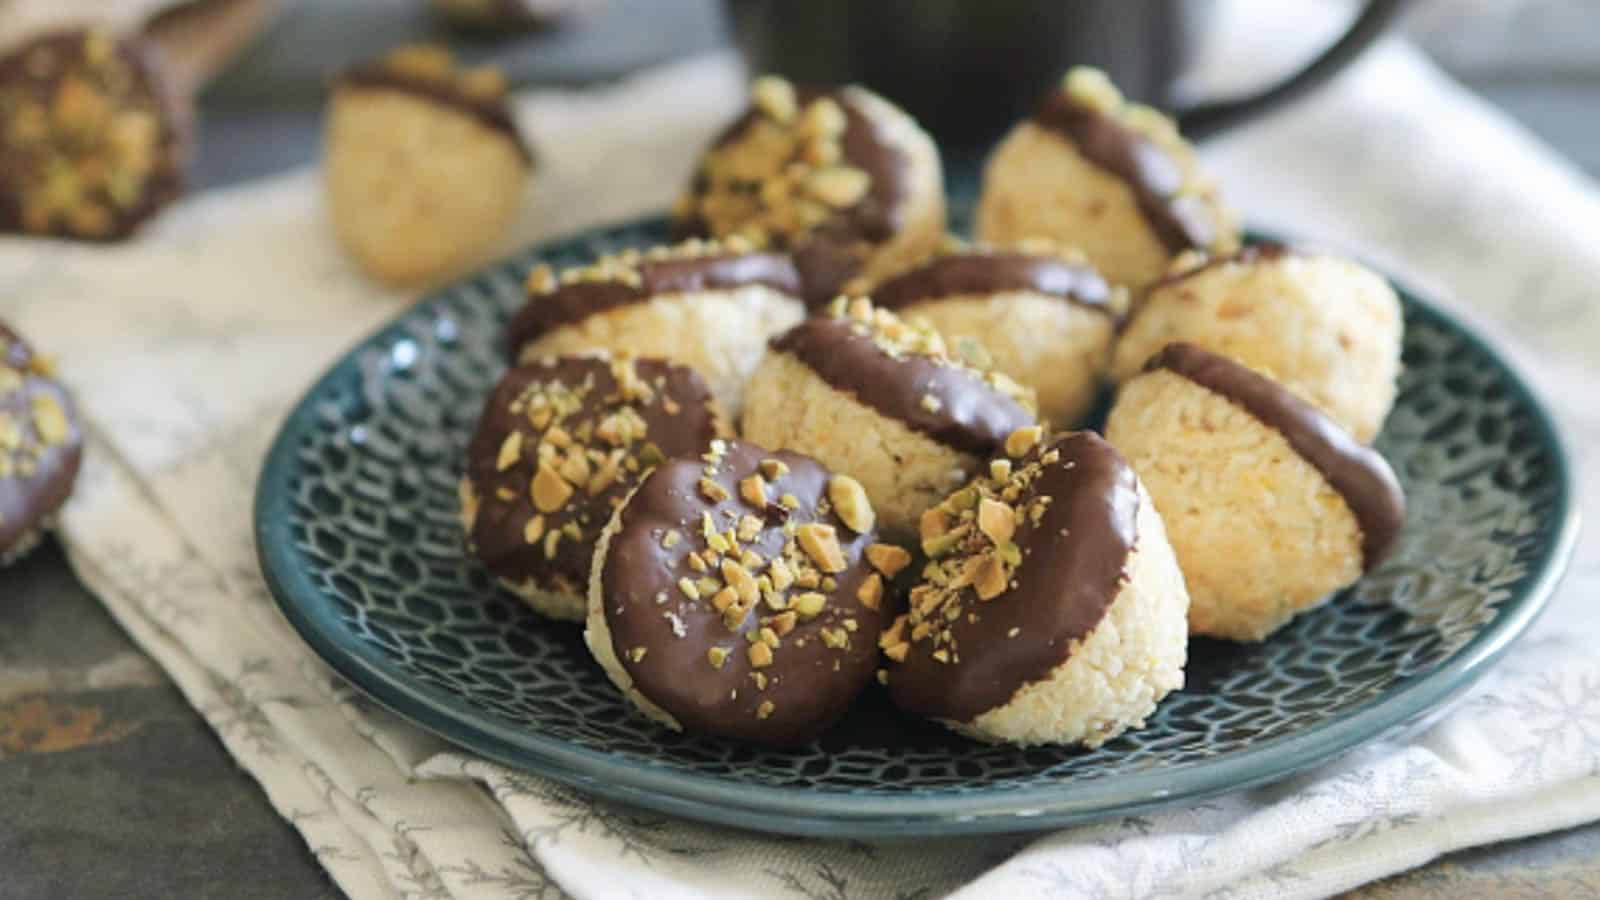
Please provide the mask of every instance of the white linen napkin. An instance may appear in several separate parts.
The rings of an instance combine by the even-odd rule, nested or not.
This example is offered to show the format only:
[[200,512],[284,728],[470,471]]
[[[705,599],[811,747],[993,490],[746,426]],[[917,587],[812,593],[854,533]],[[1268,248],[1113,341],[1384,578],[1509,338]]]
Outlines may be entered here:
[[[92,445],[79,492],[64,515],[62,533],[78,573],[171,676],[350,897],[366,898],[1128,896],[1305,897],[1326,895],[1421,863],[1451,849],[1600,820],[1600,664],[1588,650],[1600,639],[1600,547],[1588,540],[1551,612],[1459,707],[1420,734],[1374,744],[1289,782],[1200,804],[1043,834],[897,843],[771,838],[622,808],[464,754],[364,701],[310,653],[277,614],[260,578],[250,532],[251,493],[264,449],[290,403],[352,341],[411,301],[366,282],[334,248],[313,172],[192,199],[134,245],[99,249],[23,240],[0,241],[0,314],[56,356],[89,421]],[[1600,197],[1586,180],[1399,42],[1390,42],[1304,105],[1206,147],[1207,160],[1251,218],[1348,245],[1436,286],[1486,328],[1506,335],[1546,396],[1560,404],[1599,376],[1600,309],[1589,286],[1600,278]],[[532,93],[518,105],[544,160],[531,206],[507,246],[663,207],[687,173],[699,146],[740,102],[739,73],[729,58],[714,57],[668,67],[594,93]],[[1569,406],[1565,424],[1581,457],[1600,447],[1600,416],[1591,404]],[[1259,31],[1218,58],[1269,60],[1273,36]],[[1600,497],[1600,482],[1584,467],[1585,507]]]

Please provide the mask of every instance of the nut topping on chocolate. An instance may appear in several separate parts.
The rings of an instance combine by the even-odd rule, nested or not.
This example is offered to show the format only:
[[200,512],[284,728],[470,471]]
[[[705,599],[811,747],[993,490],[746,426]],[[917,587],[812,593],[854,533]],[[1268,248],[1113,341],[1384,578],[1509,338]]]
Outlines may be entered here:
[[517,585],[530,579],[545,590],[585,592],[594,540],[638,478],[665,458],[664,452],[688,452],[720,432],[707,388],[691,370],[657,360],[590,356],[553,358],[511,370],[490,399],[469,452],[469,480],[474,493],[470,535],[475,551],[495,574]]
[[35,355],[30,346],[0,323],[0,563],[25,550],[70,493],[81,459],[81,438],[72,404],[64,390],[50,377],[52,367],[46,358]]
[[104,30],[92,29],[55,32],[30,40],[0,59],[0,230],[92,240],[112,240],[129,236],[140,224],[179,195],[189,150],[187,117],[161,77],[154,54],[132,39],[120,40]]
[[[692,730],[787,744],[813,735],[837,716],[875,669],[877,632],[892,613],[883,576],[866,552],[891,569],[910,554],[892,545],[875,543],[870,503],[811,459],[791,452],[771,453],[739,441],[714,441],[700,459],[672,459],[646,479],[624,507],[602,563],[601,595],[606,625],[620,662],[641,694]],[[673,584],[666,607],[684,626],[680,633],[662,626],[661,608],[649,599]],[[773,495],[793,497],[794,507],[774,516]],[[650,648],[643,660],[633,660],[621,651],[634,645]],[[849,519],[830,494],[851,495]],[[668,546],[661,533],[683,533],[683,540]]]

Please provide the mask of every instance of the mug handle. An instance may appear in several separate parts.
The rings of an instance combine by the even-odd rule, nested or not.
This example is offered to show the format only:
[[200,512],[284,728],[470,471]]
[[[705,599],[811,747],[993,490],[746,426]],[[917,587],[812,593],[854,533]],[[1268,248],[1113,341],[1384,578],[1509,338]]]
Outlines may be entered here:
[[1190,139],[1200,139],[1234,126],[1306,93],[1321,85],[1358,56],[1383,32],[1407,0],[1369,0],[1342,36],[1312,61],[1279,83],[1255,93],[1240,97],[1202,103],[1177,111],[1176,117],[1181,131]]

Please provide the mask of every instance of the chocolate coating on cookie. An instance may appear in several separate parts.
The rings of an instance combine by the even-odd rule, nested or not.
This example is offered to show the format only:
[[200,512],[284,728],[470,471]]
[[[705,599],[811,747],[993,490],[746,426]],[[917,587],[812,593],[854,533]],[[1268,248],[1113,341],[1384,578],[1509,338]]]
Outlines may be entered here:
[[1209,257],[1197,265],[1171,272],[1150,286],[1149,291],[1154,291],[1189,279],[1229,264],[1251,265],[1261,262],[1272,262],[1299,255],[1300,251],[1288,245],[1268,241],[1243,246],[1235,253]]
[[844,523],[863,510],[846,509],[829,499],[834,476],[808,456],[733,441],[716,443],[703,458],[670,460],[646,477],[624,507],[605,554],[600,584],[603,612],[615,653],[639,692],[688,730],[772,744],[796,744],[818,735],[837,719],[872,675],[878,662],[877,639],[889,612],[881,575],[865,559],[876,538],[870,523],[859,533]]
[[[880,413],[957,450],[984,456],[996,450],[1010,433],[1035,421],[1034,413],[1003,387],[1010,381],[963,365],[947,356],[940,341],[927,353],[905,343],[890,341],[875,316],[869,307],[865,316],[817,314],[770,342],[772,350],[793,355],[824,381]],[[909,331],[914,327],[895,321],[891,327]]]
[[[686,199],[687,209],[678,216],[678,230],[685,235],[713,236],[754,231],[771,245],[791,250],[806,284],[807,299],[816,304],[831,300],[845,282],[858,273],[871,246],[889,241],[904,225],[909,164],[906,153],[856,104],[849,90],[793,85],[774,79],[761,79],[753,92],[756,102],[715,140],[691,183]],[[792,152],[773,158],[766,174],[754,179],[744,167],[729,175],[713,168],[717,153],[748,138],[758,126],[775,124],[794,129],[820,100],[842,112],[842,127],[832,136],[813,139],[830,150],[812,150],[801,141]],[[833,196],[825,189],[777,192],[787,204],[811,203],[812,215],[789,215],[781,203],[767,201],[771,185],[797,164],[811,173],[829,171],[853,173],[844,182],[859,188]],[[710,196],[721,193],[744,197],[753,205],[746,220],[710,221],[706,212]],[[773,92],[788,99],[769,99]],[[804,184],[822,184],[822,178]]]
[[467,474],[478,500],[469,538],[476,556],[499,578],[518,584],[531,580],[543,589],[585,594],[597,537],[615,510],[645,471],[669,456],[696,453],[721,432],[706,385],[692,369],[658,360],[586,356],[552,358],[508,370],[487,402],[468,450]]
[[6,326],[0,323],[0,561],[30,540],[68,498],[81,463],[82,438],[74,405],[62,386],[46,375],[46,367],[23,340]]
[[1392,548],[1405,520],[1405,497],[1394,472],[1380,454],[1361,443],[1320,410],[1297,397],[1275,381],[1235,361],[1186,342],[1168,344],[1145,364],[1145,372],[1166,369],[1239,405],[1264,424],[1280,433],[1297,453],[1321,473],[1331,486],[1342,496],[1362,529],[1364,566],[1369,571],[1381,563]]
[[716,251],[710,253],[653,258],[646,256],[631,265],[600,266],[594,272],[542,286],[547,289],[535,289],[530,278],[530,299],[508,326],[509,346],[514,359],[522,347],[553,330],[611,310],[647,301],[659,295],[732,289],[759,284],[787,294],[800,296],[800,278],[789,255],[775,252]]
[[1210,246],[1221,232],[1213,214],[1200,199],[1180,193],[1184,180],[1183,170],[1170,153],[1145,135],[1123,123],[1115,115],[1083,103],[1064,89],[1050,95],[1035,114],[1035,122],[1068,138],[1084,157],[1124,182],[1134,194],[1143,217],[1170,252]]
[[503,76],[494,68],[456,69],[447,51],[430,47],[406,47],[393,52],[384,59],[360,65],[343,73],[338,80],[339,88],[395,91],[415,97],[470,117],[511,140],[515,148],[529,166],[535,164],[535,156],[511,116]]
[[912,589],[908,614],[884,635],[885,652],[896,664],[889,676],[890,695],[901,708],[930,717],[965,723],[1008,702],[1023,686],[1046,678],[1069,657],[1072,646],[1098,626],[1128,579],[1128,562],[1138,537],[1136,523],[1140,497],[1135,473],[1111,445],[1091,432],[1075,432],[1036,446],[1008,464],[1005,478],[980,477],[924,517],[922,544],[942,573]]
[[53,32],[31,39],[0,58],[0,230],[88,240],[122,240],[182,193],[184,168],[190,152],[190,116],[161,71],[157,54],[135,38],[120,39],[96,28]]
[[937,257],[878,285],[871,291],[874,302],[883,308],[898,309],[920,302],[955,296],[981,296],[1005,292],[1026,292],[1058,297],[1114,316],[1111,287],[1092,267],[1045,255],[997,251],[993,252],[956,252]]

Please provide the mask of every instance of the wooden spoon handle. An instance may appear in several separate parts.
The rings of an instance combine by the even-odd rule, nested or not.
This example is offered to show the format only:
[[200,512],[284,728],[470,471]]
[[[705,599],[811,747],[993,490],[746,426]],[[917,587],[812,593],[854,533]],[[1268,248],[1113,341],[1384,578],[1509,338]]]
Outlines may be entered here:
[[159,49],[170,72],[176,90],[191,97],[213,78],[271,22],[282,0],[184,0],[151,16],[140,30],[143,37]]

